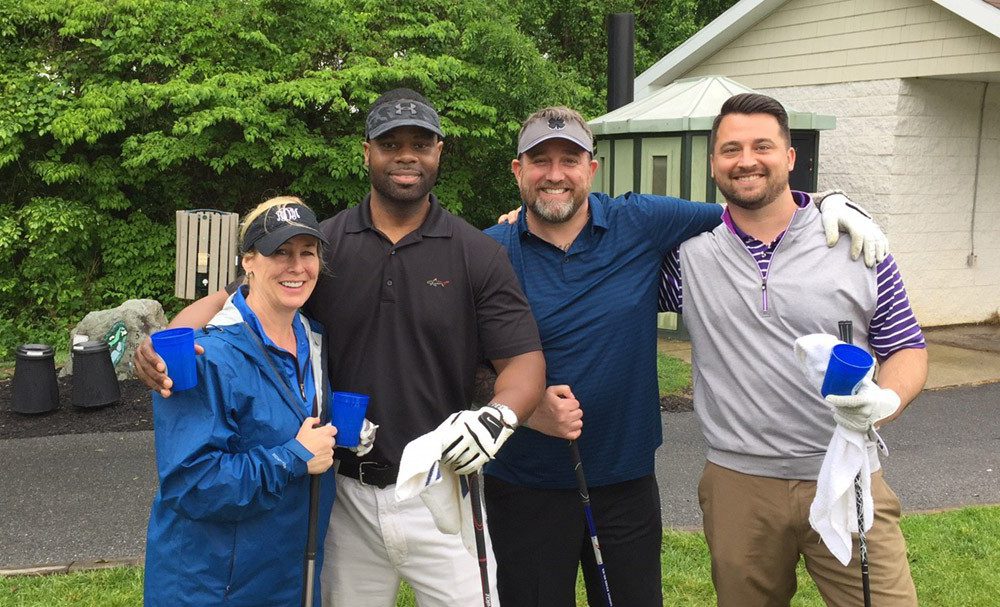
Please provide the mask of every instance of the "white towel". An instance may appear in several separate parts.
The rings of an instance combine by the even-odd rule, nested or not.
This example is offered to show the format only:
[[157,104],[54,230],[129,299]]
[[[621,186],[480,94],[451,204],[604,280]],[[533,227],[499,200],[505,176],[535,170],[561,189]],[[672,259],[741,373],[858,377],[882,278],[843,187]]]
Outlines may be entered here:
[[401,457],[395,492],[396,501],[402,501],[419,495],[431,513],[437,528],[443,533],[455,535],[461,533],[464,545],[471,555],[477,556],[469,487],[465,480],[448,468],[442,468],[440,464],[442,453],[441,440],[436,430],[419,437],[407,444]]
[[[854,480],[860,471],[861,477],[864,521],[865,531],[871,528],[873,517],[873,504],[871,496],[871,464],[868,457],[865,434],[848,430],[837,425],[823,461],[817,482],[816,494],[810,509],[809,521],[833,555],[845,566],[849,563],[852,552],[851,532],[857,532],[858,526]],[[798,338],[795,343],[795,354],[803,371],[818,393],[821,389],[832,348],[842,342],[831,334],[812,334]]]
[[847,430],[838,425],[835,430],[820,470],[815,497],[810,508],[809,522],[831,552],[844,566],[850,562],[852,551],[851,532],[857,532],[858,525],[855,479],[860,472],[861,480],[865,532],[870,529],[873,521],[873,503],[871,495],[871,468],[864,437],[861,433]]

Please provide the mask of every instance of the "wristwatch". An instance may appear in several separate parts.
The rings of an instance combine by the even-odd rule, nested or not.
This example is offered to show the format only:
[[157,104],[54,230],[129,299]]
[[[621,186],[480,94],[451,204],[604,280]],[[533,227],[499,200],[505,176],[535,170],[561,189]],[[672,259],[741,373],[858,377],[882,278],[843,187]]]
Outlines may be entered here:
[[503,423],[512,429],[517,428],[519,424],[517,416],[512,409],[503,403],[492,402],[485,405],[495,409],[500,412]]

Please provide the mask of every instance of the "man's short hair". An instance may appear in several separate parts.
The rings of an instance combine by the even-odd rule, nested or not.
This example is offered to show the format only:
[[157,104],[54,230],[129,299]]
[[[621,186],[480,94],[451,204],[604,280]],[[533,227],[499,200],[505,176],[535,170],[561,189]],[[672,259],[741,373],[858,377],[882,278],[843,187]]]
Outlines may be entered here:
[[[522,124],[518,137],[518,157],[539,143],[552,138],[562,138],[575,143],[581,147],[592,156],[594,147],[593,142],[593,134],[588,124],[579,112],[564,106],[551,106],[539,110],[528,117]],[[538,124],[548,125],[549,129],[544,129],[540,131],[536,128]]]
[[718,130],[722,119],[728,114],[767,114],[772,116],[777,120],[780,131],[787,145],[791,147],[791,138],[787,113],[783,106],[774,98],[758,93],[742,93],[733,96],[726,100],[713,122],[710,141],[710,149],[714,151]]

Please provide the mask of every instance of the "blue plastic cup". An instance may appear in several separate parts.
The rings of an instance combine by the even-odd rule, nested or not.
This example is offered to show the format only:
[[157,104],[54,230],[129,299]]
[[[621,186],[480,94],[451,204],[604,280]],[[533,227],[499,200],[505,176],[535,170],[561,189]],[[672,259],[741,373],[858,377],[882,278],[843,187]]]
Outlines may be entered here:
[[821,390],[821,394],[825,397],[829,395],[853,395],[861,382],[873,366],[875,361],[871,354],[862,348],[852,344],[837,344],[832,350]]
[[349,392],[334,392],[332,400],[332,423],[337,429],[337,434],[335,438],[337,446],[350,447],[357,447],[360,442],[360,433],[370,399],[368,395]]
[[182,327],[162,330],[151,335],[153,349],[163,360],[167,368],[167,374],[173,382],[172,391],[178,391],[186,390],[197,386],[198,381],[196,366],[196,356],[194,348],[194,329]]

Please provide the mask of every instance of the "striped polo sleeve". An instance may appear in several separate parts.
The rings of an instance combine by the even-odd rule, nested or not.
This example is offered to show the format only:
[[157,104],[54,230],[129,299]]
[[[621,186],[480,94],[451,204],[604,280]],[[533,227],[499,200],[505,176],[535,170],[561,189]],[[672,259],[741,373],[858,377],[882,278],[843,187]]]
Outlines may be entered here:
[[910,306],[906,291],[897,266],[891,253],[877,266],[877,296],[875,313],[869,324],[869,344],[880,361],[884,361],[897,351],[904,349],[926,347],[924,337]]
[[659,312],[682,312],[683,288],[679,258],[679,248],[674,248],[665,257],[660,268],[660,279],[658,299]]

